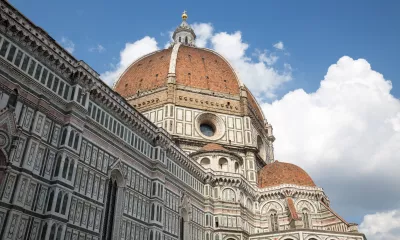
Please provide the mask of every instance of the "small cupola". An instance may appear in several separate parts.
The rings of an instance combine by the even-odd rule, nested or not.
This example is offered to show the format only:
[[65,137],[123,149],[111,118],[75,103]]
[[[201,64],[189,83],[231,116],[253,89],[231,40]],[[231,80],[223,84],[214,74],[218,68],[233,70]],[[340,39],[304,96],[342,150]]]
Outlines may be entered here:
[[187,20],[188,16],[186,11],[184,11],[182,15],[182,23],[178,26],[174,32],[172,38],[173,36],[174,43],[180,43],[184,45],[193,46],[195,45],[195,42],[196,36],[193,30],[187,22]]

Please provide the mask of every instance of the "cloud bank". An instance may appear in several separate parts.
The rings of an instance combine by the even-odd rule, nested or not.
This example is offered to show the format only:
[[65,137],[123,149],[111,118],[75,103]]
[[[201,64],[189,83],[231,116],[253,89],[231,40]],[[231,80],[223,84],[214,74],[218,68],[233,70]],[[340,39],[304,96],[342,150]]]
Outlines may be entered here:
[[[400,204],[400,166],[397,162],[400,155],[400,101],[391,95],[392,83],[388,80],[384,79],[383,75],[371,69],[370,63],[363,59],[355,60],[346,56],[339,59],[337,63],[330,66],[317,91],[312,93],[307,93],[301,89],[290,92],[280,99],[270,104],[264,103],[262,107],[269,122],[273,125],[276,138],[275,145],[275,157],[280,160],[294,163],[300,165],[311,175],[318,185],[324,188],[336,210],[347,218],[372,213],[391,210],[396,212],[367,215],[361,225],[363,229],[368,229],[367,234],[374,234],[376,229],[370,225],[375,220],[396,215],[398,220],[398,211]],[[400,239],[400,232],[397,228],[397,239]],[[391,230],[382,228],[381,232]],[[374,222],[376,228],[380,225]]]

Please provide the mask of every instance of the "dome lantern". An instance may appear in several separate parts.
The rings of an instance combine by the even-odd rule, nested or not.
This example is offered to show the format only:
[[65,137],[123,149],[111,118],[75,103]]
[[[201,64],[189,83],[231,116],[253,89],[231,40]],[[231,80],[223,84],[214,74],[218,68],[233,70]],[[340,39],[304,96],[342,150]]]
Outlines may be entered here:
[[184,45],[193,46],[195,45],[195,42],[196,36],[193,30],[190,25],[186,21],[188,17],[187,11],[185,10],[182,15],[182,23],[177,27],[172,36],[175,44],[179,43]]

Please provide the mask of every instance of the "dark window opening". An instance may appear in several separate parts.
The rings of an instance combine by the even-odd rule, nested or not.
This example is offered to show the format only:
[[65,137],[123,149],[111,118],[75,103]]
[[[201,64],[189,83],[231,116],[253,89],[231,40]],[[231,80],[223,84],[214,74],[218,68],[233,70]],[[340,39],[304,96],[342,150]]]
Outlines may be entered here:
[[103,231],[103,236],[105,236],[105,239],[112,239],[113,226],[114,220],[114,216],[116,200],[117,189],[117,185],[116,181],[111,181],[109,182],[108,191],[107,202],[105,212],[104,224]]
[[8,54],[7,59],[8,61],[12,62],[13,59],[16,51],[16,47],[15,46],[11,46],[10,50]]
[[200,131],[206,136],[210,137],[214,135],[215,134],[215,130],[213,126],[209,124],[205,123],[201,124],[200,125]]
[[14,63],[18,68],[20,64],[22,59],[23,54],[19,49],[16,57],[14,61]]
[[180,224],[180,239],[183,240],[184,238],[184,221],[183,217],[181,217]]

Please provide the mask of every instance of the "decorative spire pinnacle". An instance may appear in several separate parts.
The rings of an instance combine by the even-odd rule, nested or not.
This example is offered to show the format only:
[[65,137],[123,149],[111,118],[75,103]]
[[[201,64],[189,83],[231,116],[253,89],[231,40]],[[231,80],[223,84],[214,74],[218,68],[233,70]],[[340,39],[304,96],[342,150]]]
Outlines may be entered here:
[[188,11],[184,10],[182,16],[182,20],[185,21],[186,21],[187,17],[188,18],[187,12]]
[[196,36],[193,30],[190,25],[186,21],[188,17],[186,9],[182,14],[182,22],[176,29],[173,34],[173,37],[174,43],[179,43],[190,46],[194,46]]

